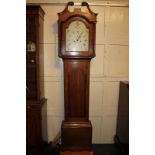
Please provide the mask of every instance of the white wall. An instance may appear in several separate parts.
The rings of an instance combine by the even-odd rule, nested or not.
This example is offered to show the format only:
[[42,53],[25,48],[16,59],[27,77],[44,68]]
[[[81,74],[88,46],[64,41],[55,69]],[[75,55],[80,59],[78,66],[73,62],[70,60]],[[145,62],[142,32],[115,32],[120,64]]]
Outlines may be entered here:
[[[128,80],[128,7],[121,7],[99,6],[91,6],[92,11],[98,13],[97,23],[96,38],[96,57],[92,60],[91,65],[90,88],[90,119],[93,125],[93,143],[113,143],[113,137],[115,133],[116,127],[116,121],[118,101],[119,87],[119,81]],[[48,100],[47,105],[47,114],[44,110],[44,115],[46,114],[48,119],[47,126],[47,134],[45,131],[45,125],[43,128],[43,133],[44,139],[48,141],[52,141],[60,129],[61,122],[64,116],[63,97],[63,67],[62,60],[58,58],[57,43],[57,20],[58,18],[57,13],[62,11],[64,8],[64,6],[41,6],[45,12],[44,25],[44,73],[41,78],[45,88],[45,96]]]

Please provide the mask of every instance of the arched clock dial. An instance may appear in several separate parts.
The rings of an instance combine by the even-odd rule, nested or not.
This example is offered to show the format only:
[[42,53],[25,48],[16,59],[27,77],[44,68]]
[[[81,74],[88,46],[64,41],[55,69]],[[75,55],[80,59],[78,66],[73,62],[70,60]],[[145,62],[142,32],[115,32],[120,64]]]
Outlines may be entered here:
[[89,41],[89,30],[85,25],[83,22],[79,21],[73,21],[66,30],[66,51],[72,51],[70,52],[79,51],[88,51]]

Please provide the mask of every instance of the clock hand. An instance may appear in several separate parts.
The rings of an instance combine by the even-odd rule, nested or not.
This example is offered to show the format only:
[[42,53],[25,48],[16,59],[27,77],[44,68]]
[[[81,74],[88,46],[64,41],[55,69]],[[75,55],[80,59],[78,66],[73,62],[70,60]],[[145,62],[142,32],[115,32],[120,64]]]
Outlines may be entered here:
[[80,38],[83,32],[81,32],[76,41],[78,41]]

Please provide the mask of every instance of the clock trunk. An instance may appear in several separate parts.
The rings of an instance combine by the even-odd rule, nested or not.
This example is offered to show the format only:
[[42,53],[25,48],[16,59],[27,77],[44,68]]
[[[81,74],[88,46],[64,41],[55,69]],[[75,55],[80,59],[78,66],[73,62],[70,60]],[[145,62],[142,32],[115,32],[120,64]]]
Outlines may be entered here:
[[92,126],[90,121],[89,120],[89,76],[90,64],[90,60],[80,60],[78,59],[74,60],[70,59],[66,59],[65,61],[64,59],[64,86],[65,106],[65,121],[63,121],[62,126],[62,150],[91,150],[92,136]]

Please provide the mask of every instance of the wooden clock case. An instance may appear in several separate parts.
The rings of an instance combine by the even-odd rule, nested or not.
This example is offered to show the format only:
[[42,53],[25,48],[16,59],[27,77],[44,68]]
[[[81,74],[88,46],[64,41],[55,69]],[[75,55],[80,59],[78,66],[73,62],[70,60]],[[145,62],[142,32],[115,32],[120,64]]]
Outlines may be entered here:
[[[89,7],[88,3],[82,1],[81,7],[85,7],[86,9],[83,13],[80,8],[75,8],[73,12],[70,12],[68,9],[69,6],[73,6],[75,4],[72,2],[68,2],[65,9],[60,13],[58,13],[59,20],[58,18],[59,47],[59,57],[63,59],[64,67],[64,93],[65,119],[62,123],[61,131],[62,133],[62,151],[69,150],[77,151],[78,150],[91,150],[92,140],[92,125],[89,119],[89,82],[90,62],[93,57],[95,57],[95,46],[96,24],[96,20],[97,14],[92,12]],[[89,30],[89,42],[88,51],[66,51],[66,30],[72,21],[82,21]]]

